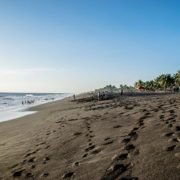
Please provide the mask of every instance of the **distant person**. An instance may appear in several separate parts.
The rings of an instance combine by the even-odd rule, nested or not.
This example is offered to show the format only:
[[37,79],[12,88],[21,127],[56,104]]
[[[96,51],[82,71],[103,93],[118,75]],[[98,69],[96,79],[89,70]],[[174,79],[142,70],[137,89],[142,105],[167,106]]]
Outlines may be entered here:
[[123,96],[123,89],[121,89],[121,96]]
[[98,92],[98,102],[100,99],[100,92]]
[[73,99],[75,102],[76,98],[75,93],[73,96]]

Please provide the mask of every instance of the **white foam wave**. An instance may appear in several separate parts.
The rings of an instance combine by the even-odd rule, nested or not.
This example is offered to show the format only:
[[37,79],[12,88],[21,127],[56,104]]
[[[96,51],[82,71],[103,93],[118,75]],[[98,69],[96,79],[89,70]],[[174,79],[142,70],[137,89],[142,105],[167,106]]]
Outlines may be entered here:
[[0,122],[10,120],[24,116],[30,114],[34,113],[36,112],[28,111],[29,108],[39,105],[63,99],[67,97],[71,96],[71,94],[42,94],[44,95],[32,94],[17,95],[13,95],[9,94],[8,96],[0,96]]

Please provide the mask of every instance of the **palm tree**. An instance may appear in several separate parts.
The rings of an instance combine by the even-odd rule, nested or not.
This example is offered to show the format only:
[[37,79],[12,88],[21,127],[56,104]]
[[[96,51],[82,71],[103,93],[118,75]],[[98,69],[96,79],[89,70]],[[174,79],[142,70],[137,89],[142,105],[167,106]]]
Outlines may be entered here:
[[168,88],[172,89],[175,83],[175,80],[173,76],[170,75],[172,74],[167,74],[166,77],[166,88]]
[[119,90],[121,91],[130,92],[134,92],[135,90],[135,88],[131,86],[129,86],[125,84],[126,85],[120,84],[120,86]]
[[169,74],[163,74],[159,76],[155,79],[155,84],[157,89],[166,90],[168,88],[172,88],[174,83],[174,78]]
[[175,82],[175,86],[179,88],[180,86],[180,71],[178,71],[174,76]]
[[177,73],[172,76],[171,74],[162,74],[160,75],[156,78],[154,80],[142,82],[144,81],[140,80],[136,81],[134,87],[137,89],[144,89],[149,91],[162,90],[166,91],[167,89],[170,90],[179,91],[180,89],[180,70],[178,71],[177,72]]
[[144,86],[145,90],[152,91],[154,90],[154,81],[150,80],[152,81],[146,81],[144,82]]
[[165,84],[165,75],[163,74],[159,76],[155,79],[156,88],[158,89],[160,89],[164,88]]
[[144,87],[144,82],[141,80],[137,80],[139,81],[135,82],[135,87],[136,89],[140,89],[140,88]]

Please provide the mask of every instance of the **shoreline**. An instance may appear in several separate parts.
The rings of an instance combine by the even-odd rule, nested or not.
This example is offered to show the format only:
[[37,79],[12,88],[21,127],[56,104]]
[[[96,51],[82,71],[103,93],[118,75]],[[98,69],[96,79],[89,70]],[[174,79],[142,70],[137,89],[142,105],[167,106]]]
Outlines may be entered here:
[[[43,109],[44,107],[48,106],[52,103],[60,102],[64,100],[66,101],[71,99],[72,95],[72,94],[65,97],[64,97],[61,99],[54,100],[49,102],[45,102],[41,104],[33,105],[30,107],[26,107],[15,110],[11,110],[4,113],[14,113],[14,117],[13,115],[8,117],[11,119],[6,120],[6,118],[4,118],[1,122],[0,120],[0,125],[3,122],[10,121],[26,117],[27,116],[37,113],[38,113],[38,111]],[[152,96],[150,97],[159,96],[163,96],[175,94],[179,94],[178,93],[174,93],[160,92],[137,92],[135,93],[124,93],[123,96],[120,96],[118,92],[118,95],[114,97],[116,97],[124,99],[124,98],[139,97],[145,97]],[[94,97],[95,93],[87,92],[88,93],[84,93],[78,94],[76,96],[76,101],[80,100],[84,98]],[[92,95],[93,93],[93,97]]]
[[28,115],[30,115],[38,112],[36,110],[32,110],[32,109],[36,109],[36,107],[41,106],[43,106],[45,104],[52,103],[58,101],[60,101],[69,97],[73,95],[69,94],[67,94],[66,96],[50,101],[47,102],[43,102],[39,104],[34,104],[28,107],[28,106],[23,107],[19,108],[6,111],[4,111],[0,112],[0,123],[2,122],[15,120],[16,119],[27,116]]
[[[13,120],[0,123],[0,158],[1,162],[0,171],[0,179],[61,179],[84,179],[91,180],[125,178],[137,178],[140,180],[152,180],[156,179],[160,180],[169,179],[178,180],[180,176],[178,167],[179,163],[178,154],[180,150],[180,136],[178,127],[180,127],[180,114],[179,110],[180,104],[180,95],[176,94],[160,96],[152,96],[116,98],[112,100],[99,101],[95,100],[89,101],[81,101],[78,99],[87,97],[85,94],[77,97],[77,101],[72,101],[71,97],[62,100],[41,105],[31,108],[31,110],[37,110],[37,113]],[[124,170],[119,172],[119,168]]]

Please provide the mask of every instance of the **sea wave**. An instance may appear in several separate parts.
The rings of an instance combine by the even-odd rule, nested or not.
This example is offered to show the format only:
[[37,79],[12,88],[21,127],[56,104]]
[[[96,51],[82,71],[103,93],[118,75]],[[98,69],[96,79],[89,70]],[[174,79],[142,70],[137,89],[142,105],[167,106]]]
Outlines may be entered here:
[[0,93],[0,122],[7,120],[9,120],[14,118],[23,116],[27,114],[31,114],[32,112],[27,111],[28,108],[54,101],[63,99],[72,95],[68,93],[49,94],[51,93]]

